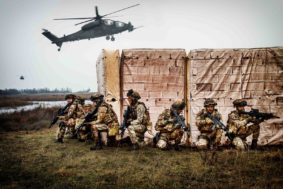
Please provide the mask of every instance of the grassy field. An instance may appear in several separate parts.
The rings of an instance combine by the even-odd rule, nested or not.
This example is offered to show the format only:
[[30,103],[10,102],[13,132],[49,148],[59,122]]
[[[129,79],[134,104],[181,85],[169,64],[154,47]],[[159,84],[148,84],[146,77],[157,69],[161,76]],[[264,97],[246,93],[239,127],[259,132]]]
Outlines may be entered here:
[[278,188],[282,188],[283,184],[283,156],[282,149],[278,147],[269,148],[262,151],[250,151],[240,152],[233,150],[224,150],[220,152],[198,152],[194,150],[186,148],[182,152],[168,151],[161,151],[155,148],[148,147],[135,152],[129,152],[126,147],[106,147],[100,151],[90,151],[89,148],[92,144],[88,143],[81,143],[76,140],[66,139],[64,144],[58,144],[54,143],[56,128],[33,131],[5,132],[0,133],[0,182],[1,188],[169,188]]
[[[66,94],[59,93],[57,94],[38,94],[20,95],[1,96],[0,97],[0,107],[14,107],[21,106],[31,104],[33,104],[29,101],[63,101]],[[91,95],[91,93],[78,93],[80,94],[74,93],[75,95],[80,96],[85,99],[89,99],[89,98]]]
[[9,131],[30,130],[37,130],[48,127],[48,126],[55,115],[59,107],[45,108],[39,107],[37,108],[32,110],[26,111],[15,112],[11,114],[7,113],[3,114],[0,114],[0,131]]

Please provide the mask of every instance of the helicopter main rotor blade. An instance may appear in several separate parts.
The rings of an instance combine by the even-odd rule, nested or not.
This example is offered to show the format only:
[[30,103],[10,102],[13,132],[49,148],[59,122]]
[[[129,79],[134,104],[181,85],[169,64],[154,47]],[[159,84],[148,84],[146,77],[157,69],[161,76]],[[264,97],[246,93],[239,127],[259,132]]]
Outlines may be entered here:
[[81,18],[62,18],[52,19],[55,20],[72,20],[85,19],[92,19],[96,17],[83,17]]
[[114,12],[103,15],[100,17],[103,17],[116,13],[130,8],[135,7],[140,5],[141,4],[136,4],[131,6],[115,11]]
[[95,18],[91,19],[75,24],[75,26],[88,22],[95,20]]

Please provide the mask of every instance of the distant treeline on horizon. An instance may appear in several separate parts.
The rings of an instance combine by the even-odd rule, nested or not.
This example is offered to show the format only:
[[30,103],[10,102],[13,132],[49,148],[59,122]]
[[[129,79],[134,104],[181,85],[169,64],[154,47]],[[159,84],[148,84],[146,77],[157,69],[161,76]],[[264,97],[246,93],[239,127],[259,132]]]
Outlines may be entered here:
[[[19,89],[21,90],[15,89],[7,89],[1,90],[0,88],[0,95],[10,95],[27,94],[33,94],[50,93],[70,93],[73,91],[69,88],[65,88],[51,90],[47,88],[37,89],[33,88],[35,89]],[[78,93],[83,93],[83,92],[87,93],[90,92],[90,89],[86,89],[88,90],[78,91]]]

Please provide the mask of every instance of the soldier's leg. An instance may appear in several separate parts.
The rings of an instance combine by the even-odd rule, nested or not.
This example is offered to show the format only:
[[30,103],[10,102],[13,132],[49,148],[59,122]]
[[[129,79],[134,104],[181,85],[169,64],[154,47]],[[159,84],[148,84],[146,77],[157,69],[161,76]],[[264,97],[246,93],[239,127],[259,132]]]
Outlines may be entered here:
[[164,150],[169,150],[168,141],[168,140],[165,134],[162,135],[164,136],[160,136],[159,140],[158,140],[156,145],[159,149]]
[[179,129],[178,129],[176,130],[175,130],[171,133],[169,138],[172,139],[174,139],[175,143],[175,147],[174,145],[176,151],[180,151],[180,149],[179,145],[181,142],[183,134],[183,130]]
[[252,134],[253,136],[251,147],[251,149],[257,149],[257,143],[260,132],[260,128],[259,124],[254,124],[250,126],[249,127],[247,131],[248,136],[249,135]]
[[208,148],[209,143],[209,139],[206,135],[202,133],[198,138],[198,141],[196,143],[196,147],[200,150],[207,150]]
[[59,128],[57,134],[57,140],[54,142],[63,142],[64,135],[66,130],[66,124],[62,121],[61,123],[60,121]]
[[91,147],[90,150],[98,150],[102,149],[102,144],[100,143],[99,136],[99,132],[97,127],[95,126],[97,125],[91,125],[91,131],[94,142],[94,146]]
[[126,129],[128,129],[128,133],[130,138],[133,145],[132,150],[135,150],[139,148],[139,145],[143,145],[144,142],[142,142],[144,133],[146,129],[147,128],[143,125],[131,125]]
[[246,146],[242,139],[240,137],[236,136],[236,138],[235,136],[232,142],[232,145],[238,150],[245,150],[246,148]]

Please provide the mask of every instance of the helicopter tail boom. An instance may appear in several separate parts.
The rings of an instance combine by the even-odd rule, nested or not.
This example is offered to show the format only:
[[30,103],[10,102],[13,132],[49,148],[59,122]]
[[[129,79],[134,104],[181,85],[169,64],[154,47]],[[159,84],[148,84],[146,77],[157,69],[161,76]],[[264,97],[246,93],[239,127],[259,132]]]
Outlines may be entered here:
[[55,44],[60,48],[58,50],[59,52],[62,45],[62,41],[59,41],[60,38],[59,38],[47,30],[45,29],[44,28],[42,34]]

